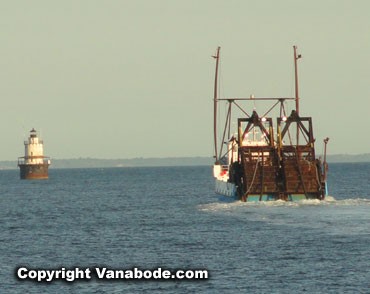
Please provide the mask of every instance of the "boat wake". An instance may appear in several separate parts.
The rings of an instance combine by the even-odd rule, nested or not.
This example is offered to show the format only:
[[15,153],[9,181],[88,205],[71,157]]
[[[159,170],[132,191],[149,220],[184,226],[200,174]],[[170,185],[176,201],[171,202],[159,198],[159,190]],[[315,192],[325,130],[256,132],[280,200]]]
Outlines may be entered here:
[[271,207],[271,208],[278,207],[288,208],[316,206],[370,206],[370,199],[361,198],[336,200],[333,196],[326,196],[325,200],[310,199],[308,200],[295,201],[293,202],[280,200],[274,201],[248,202],[237,201],[233,202],[215,202],[206,204],[202,204],[197,206],[198,210],[208,212],[217,212],[239,210],[240,208]]
[[221,222],[237,219],[246,226],[252,226],[262,223],[272,226],[280,226],[289,227],[293,229],[318,230],[325,235],[336,236],[363,235],[367,235],[370,233],[368,225],[370,218],[369,212],[370,206],[370,199],[361,198],[353,199],[342,199],[338,200],[331,196],[327,196],[325,200],[304,200],[293,202],[288,202],[280,200],[276,201],[246,202],[239,201],[233,202],[215,202],[196,206],[199,212],[218,216]]

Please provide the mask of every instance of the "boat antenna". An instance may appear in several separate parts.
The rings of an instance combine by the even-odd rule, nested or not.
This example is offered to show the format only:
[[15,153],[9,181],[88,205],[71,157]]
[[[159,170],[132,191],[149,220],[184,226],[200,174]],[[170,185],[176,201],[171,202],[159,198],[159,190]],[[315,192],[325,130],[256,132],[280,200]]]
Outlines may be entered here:
[[216,54],[215,56],[211,56],[216,59],[215,79],[214,88],[214,139],[215,153],[214,157],[217,164],[218,161],[217,152],[217,107],[218,95],[217,91],[218,87],[217,82],[218,84],[218,70],[220,51],[220,45],[217,49]]

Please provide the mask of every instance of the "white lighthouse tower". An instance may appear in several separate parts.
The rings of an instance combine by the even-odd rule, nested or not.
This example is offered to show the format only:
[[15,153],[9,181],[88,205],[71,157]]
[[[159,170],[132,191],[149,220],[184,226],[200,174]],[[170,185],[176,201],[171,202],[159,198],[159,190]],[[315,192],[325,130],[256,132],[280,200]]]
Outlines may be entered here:
[[48,179],[48,168],[50,164],[50,158],[43,155],[43,141],[38,137],[35,129],[30,130],[30,135],[27,141],[24,141],[25,149],[25,157],[18,157],[18,165],[20,168],[20,179]]

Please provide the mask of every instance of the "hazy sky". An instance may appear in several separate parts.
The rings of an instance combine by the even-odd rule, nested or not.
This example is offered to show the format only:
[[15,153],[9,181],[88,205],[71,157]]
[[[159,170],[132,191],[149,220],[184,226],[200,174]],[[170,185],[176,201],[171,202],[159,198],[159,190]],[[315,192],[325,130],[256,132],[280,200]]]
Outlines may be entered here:
[[32,127],[40,130],[45,144],[45,153],[53,158],[95,157],[102,158],[160,157],[175,156],[213,156],[212,122],[214,61],[210,56],[214,54],[217,46],[221,45],[221,93],[226,96],[294,96],[294,84],[292,47],[295,43],[303,57],[299,63],[300,79],[301,114],[313,116],[315,136],[320,143],[325,136],[330,136],[329,153],[370,153],[370,138],[368,134],[370,102],[370,1],[300,1],[296,0],[264,1],[218,1],[214,0],[180,1],[173,0],[139,1],[68,1],[0,1],[0,68],[1,124],[2,146],[0,160],[12,160],[24,154],[23,138]]

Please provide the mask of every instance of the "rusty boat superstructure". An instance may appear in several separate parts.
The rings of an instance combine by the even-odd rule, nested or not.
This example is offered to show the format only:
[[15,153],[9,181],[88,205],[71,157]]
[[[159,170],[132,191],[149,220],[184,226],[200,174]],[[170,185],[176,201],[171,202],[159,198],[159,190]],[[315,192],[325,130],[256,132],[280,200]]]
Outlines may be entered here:
[[[214,125],[215,163],[213,167],[213,172],[216,182],[216,193],[238,200],[247,201],[258,201],[281,200],[291,201],[307,199],[324,199],[327,194],[327,173],[326,148],[329,138],[324,139],[324,159],[317,158],[315,152],[312,118],[299,115],[299,107],[297,61],[302,55],[297,55],[296,46],[294,47],[295,81],[295,97],[256,98],[252,95],[248,98],[220,98],[217,93],[218,69],[220,54],[220,47],[218,47],[215,57],[216,61],[216,67],[214,95]],[[220,138],[217,135],[217,129],[218,103],[226,103],[226,113]],[[259,102],[270,103],[265,111],[258,113],[256,108],[249,107],[250,111],[243,105],[251,101],[255,104]],[[237,132],[233,133],[231,129],[232,123],[232,115],[235,108],[243,115],[237,118]],[[295,107],[289,115],[286,110],[288,102],[293,102]],[[270,116],[273,111],[277,113],[276,119]]]

